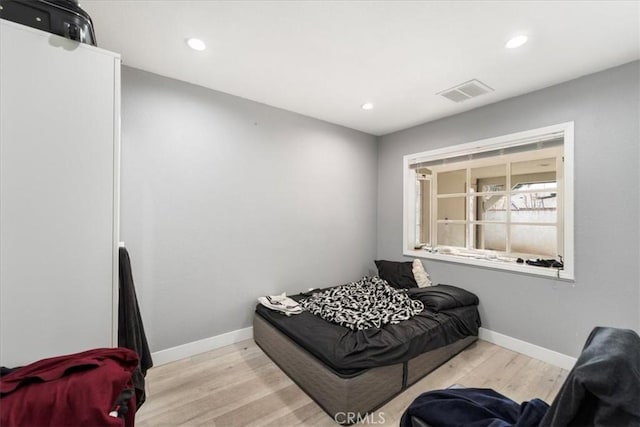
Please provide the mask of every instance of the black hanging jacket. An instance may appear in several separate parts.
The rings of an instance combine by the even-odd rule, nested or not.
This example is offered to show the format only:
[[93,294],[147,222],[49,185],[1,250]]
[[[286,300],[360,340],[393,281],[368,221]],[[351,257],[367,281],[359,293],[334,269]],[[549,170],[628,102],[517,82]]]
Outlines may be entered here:
[[128,348],[134,351],[138,354],[140,362],[133,374],[133,381],[136,393],[136,400],[138,409],[143,404],[146,398],[145,391],[145,377],[148,369],[153,366],[151,355],[145,333],[137,299],[133,278],[130,259],[128,252],[123,246],[119,250],[119,309],[118,332],[118,346]]

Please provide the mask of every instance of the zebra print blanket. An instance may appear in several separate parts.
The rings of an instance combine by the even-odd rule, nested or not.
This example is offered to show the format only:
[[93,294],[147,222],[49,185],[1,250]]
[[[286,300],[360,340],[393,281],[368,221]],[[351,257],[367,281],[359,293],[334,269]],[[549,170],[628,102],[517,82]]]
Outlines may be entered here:
[[363,277],[361,280],[326,290],[299,301],[300,305],[309,312],[326,320],[354,330],[359,330],[371,328],[379,328],[386,324],[395,324],[419,314],[424,308],[423,303],[417,300],[410,299],[405,292],[399,291],[388,285],[386,281],[376,277]]

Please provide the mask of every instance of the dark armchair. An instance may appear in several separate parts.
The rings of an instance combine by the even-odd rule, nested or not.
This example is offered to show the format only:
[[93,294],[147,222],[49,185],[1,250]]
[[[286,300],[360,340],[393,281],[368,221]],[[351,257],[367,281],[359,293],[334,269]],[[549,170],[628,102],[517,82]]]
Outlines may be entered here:
[[490,389],[459,388],[427,392],[415,399],[405,412],[400,423],[401,427],[434,427],[459,425],[479,427],[485,426],[498,427],[515,426],[519,427],[602,426],[640,426],[640,338],[637,333],[631,330],[602,327],[596,327],[591,333],[580,355],[551,406],[538,399],[519,404]]

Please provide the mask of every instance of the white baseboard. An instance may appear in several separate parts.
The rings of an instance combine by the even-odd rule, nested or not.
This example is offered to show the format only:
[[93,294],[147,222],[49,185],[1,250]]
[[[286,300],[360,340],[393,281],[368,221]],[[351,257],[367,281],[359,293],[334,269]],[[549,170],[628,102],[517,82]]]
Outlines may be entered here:
[[542,347],[502,334],[484,328],[480,328],[479,333],[479,338],[502,347],[512,350],[530,357],[541,360],[547,363],[569,370],[575,365],[576,358]]
[[[155,367],[212,350],[241,341],[252,338],[253,334],[253,327],[248,327],[223,334],[211,337],[151,353]],[[542,347],[484,328],[479,328],[479,338],[483,340],[540,360],[553,365],[569,370],[575,365],[576,358]]]
[[188,343],[174,347],[162,350],[152,353],[152,358],[155,366],[157,366],[189,357],[248,339],[253,337],[253,327],[248,327],[219,335]]

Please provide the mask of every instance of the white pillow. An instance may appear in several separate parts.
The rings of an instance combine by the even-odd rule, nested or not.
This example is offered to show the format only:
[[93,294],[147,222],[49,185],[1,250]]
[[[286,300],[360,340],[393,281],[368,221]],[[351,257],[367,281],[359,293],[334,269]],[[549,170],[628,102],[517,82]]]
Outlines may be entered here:
[[419,259],[415,259],[412,264],[412,271],[419,288],[431,286],[431,281],[428,274],[424,268],[422,263]]

